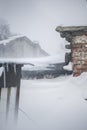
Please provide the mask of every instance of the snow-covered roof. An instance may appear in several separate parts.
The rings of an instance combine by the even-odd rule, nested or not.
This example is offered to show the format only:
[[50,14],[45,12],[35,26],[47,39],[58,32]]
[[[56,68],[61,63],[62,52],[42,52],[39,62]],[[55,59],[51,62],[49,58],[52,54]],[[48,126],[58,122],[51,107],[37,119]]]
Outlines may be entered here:
[[[11,42],[15,40],[22,39],[20,38],[25,38],[25,40],[30,41],[29,44],[33,45],[31,46],[35,46],[37,45],[34,43],[28,38],[24,35],[15,35],[17,36],[8,37],[10,38],[0,41],[0,44],[6,45]],[[40,45],[38,44],[37,44],[38,47]]]
[[43,50],[39,44],[39,43],[32,42],[29,38],[24,35],[15,35],[17,36],[8,37],[10,38],[0,41],[0,44],[5,45],[3,46],[7,45],[7,44],[17,40],[21,40],[22,39],[28,43],[30,44],[28,45],[30,45],[36,48],[36,47],[40,48],[41,52],[45,55],[48,55],[48,53]]
[[40,47],[41,46],[37,43],[32,42],[28,37],[27,39],[27,36],[23,35],[15,35],[17,36],[12,36],[7,39],[3,40],[0,41],[0,45],[1,44],[5,45],[11,42],[12,41],[23,38],[26,38],[26,40],[30,41],[30,45],[32,43],[32,47],[34,44],[35,47],[38,46]]
[[18,36],[13,36],[8,38],[8,39],[0,41],[0,44],[4,44],[5,45],[10,42],[17,39],[25,37],[24,35],[16,35]]
[[16,64],[28,64],[33,65],[33,64],[29,62],[31,62],[29,58],[0,58],[0,63],[2,64],[6,63],[11,64],[9,63]]
[[5,63],[9,63],[22,64],[29,64],[34,65],[32,64],[37,65],[42,65],[46,64],[44,65],[49,64],[60,63],[65,61],[65,55],[63,52],[62,54],[53,56],[50,56],[38,58],[0,58],[0,63],[4,64]]

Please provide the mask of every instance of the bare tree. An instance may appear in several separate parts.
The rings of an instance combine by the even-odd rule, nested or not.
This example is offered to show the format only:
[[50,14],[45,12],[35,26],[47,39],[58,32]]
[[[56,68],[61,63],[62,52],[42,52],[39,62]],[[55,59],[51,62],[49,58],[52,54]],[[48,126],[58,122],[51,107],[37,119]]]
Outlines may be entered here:
[[9,24],[4,20],[0,18],[0,40],[3,40],[8,38],[11,34]]

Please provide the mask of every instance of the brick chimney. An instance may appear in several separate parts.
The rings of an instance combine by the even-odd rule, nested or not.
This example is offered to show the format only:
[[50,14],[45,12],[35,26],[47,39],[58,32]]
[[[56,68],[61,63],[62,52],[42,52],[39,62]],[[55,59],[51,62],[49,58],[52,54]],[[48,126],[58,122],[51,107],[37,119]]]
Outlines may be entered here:
[[69,43],[70,41],[70,45],[66,45],[67,50],[68,49],[71,49],[71,53],[70,54],[71,58],[69,59],[69,63],[71,60],[72,64],[73,72],[73,76],[79,76],[82,72],[86,72],[87,70],[87,26],[72,26],[64,27],[58,26],[56,29],[57,32],[60,32],[61,37],[65,38]]

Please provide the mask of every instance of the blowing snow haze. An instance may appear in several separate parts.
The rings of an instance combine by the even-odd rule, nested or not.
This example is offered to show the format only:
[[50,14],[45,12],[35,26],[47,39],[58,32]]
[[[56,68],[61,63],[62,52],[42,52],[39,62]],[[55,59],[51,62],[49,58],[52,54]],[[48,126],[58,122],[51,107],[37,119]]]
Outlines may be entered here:
[[55,28],[60,25],[86,25],[87,23],[87,4],[86,0],[65,0],[67,1],[61,0],[20,0],[0,0],[0,17],[1,17],[7,20],[11,27],[12,32],[13,32],[28,36],[32,41],[38,41],[42,48],[49,53],[53,55],[54,54],[58,54],[60,51],[63,52],[64,40],[60,38],[59,34],[55,31]]

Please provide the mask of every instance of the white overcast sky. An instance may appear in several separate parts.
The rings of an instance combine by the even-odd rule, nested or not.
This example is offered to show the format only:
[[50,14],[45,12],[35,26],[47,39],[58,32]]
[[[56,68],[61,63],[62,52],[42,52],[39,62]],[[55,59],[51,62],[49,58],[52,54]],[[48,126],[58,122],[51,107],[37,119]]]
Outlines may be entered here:
[[61,52],[61,48],[62,44],[64,41],[55,30],[56,27],[60,25],[66,26],[69,25],[87,25],[87,4],[86,0],[0,0],[0,17],[6,19],[10,25],[12,32],[18,33],[26,35],[33,41],[38,41],[42,48],[46,50],[49,53],[53,55],[53,54],[57,54]]

